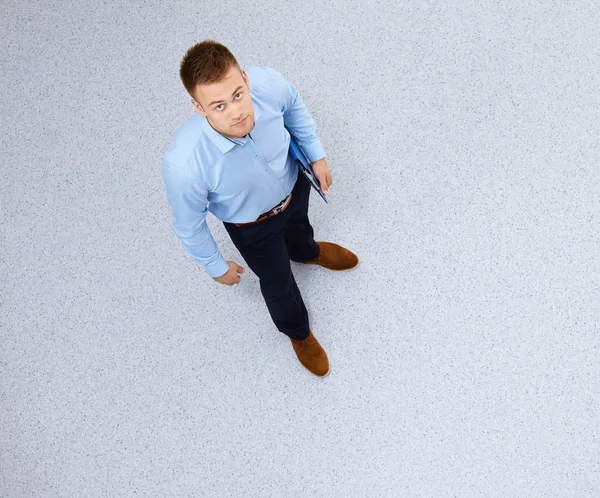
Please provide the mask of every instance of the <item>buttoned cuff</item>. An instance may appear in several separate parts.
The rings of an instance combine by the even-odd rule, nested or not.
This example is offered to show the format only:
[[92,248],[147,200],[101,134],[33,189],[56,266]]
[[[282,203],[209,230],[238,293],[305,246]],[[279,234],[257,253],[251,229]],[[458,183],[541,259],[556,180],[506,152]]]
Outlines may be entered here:
[[304,144],[300,146],[307,157],[310,163],[313,163],[320,159],[324,158],[326,154],[324,149],[319,139],[318,138],[309,144]]
[[204,265],[207,272],[212,278],[216,278],[224,275],[229,269],[229,265],[222,256],[223,255],[219,254],[219,259],[215,263],[208,265]]

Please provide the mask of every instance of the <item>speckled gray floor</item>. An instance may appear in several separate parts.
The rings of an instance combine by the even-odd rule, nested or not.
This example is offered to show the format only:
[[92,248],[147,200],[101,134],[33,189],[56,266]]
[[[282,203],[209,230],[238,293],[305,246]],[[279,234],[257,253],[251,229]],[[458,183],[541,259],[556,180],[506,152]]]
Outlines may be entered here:
[[[0,497],[466,497],[600,497],[600,359],[598,315],[600,308],[600,7],[596,1],[430,2],[222,2],[4,2],[0,6],[1,153],[3,157],[1,191]],[[275,329],[264,306],[256,277],[248,271],[237,288],[216,285],[184,252],[173,232],[160,169],[163,150],[178,126],[194,111],[178,79],[178,64],[187,47],[207,37],[226,43],[243,65],[270,64],[295,83],[316,120],[334,178],[329,207],[313,194],[310,214],[319,240],[335,241],[355,251],[363,261],[356,271],[337,274],[315,267],[293,266],[318,338],[328,353],[333,371],[325,380],[314,377],[298,363],[288,339]],[[210,217],[210,226],[226,258],[242,262],[219,221]]]

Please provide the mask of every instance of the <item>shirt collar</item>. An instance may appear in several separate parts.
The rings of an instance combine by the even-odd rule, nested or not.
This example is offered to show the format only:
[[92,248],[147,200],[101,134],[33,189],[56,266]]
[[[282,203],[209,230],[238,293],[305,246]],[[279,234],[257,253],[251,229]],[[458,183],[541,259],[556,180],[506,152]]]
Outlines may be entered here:
[[[203,120],[203,130],[208,137],[218,148],[224,154],[231,150],[236,144],[243,145],[249,138],[230,139],[222,135],[211,126],[206,117],[202,116]],[[254,104],[254,116],[255,126],[261,115],[260,107]]]

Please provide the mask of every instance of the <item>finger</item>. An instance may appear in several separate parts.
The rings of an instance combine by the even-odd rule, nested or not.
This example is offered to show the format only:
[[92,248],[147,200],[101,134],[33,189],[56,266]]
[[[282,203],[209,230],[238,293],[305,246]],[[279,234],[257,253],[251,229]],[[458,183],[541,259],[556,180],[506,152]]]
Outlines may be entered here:
[[324,194],[327,187],[325,175],[321,175],[316,177],[319,183],[319,185],[324,192]]
[[245,269],[242,267],[238,265],[238,273],[242,273],[241,274],[245,273]]

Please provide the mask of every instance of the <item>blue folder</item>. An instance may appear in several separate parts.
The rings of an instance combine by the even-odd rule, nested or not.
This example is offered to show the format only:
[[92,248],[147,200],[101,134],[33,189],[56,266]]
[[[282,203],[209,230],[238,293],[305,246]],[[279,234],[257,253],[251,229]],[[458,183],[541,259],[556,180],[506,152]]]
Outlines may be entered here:
[[299,146],[290,134],[290,152],[300,172],[302,172],[309,181],[314,189],[316,190],[326,203],[328,203],[328,201],[321,189],[319,180],[315,176],[309,161]]

